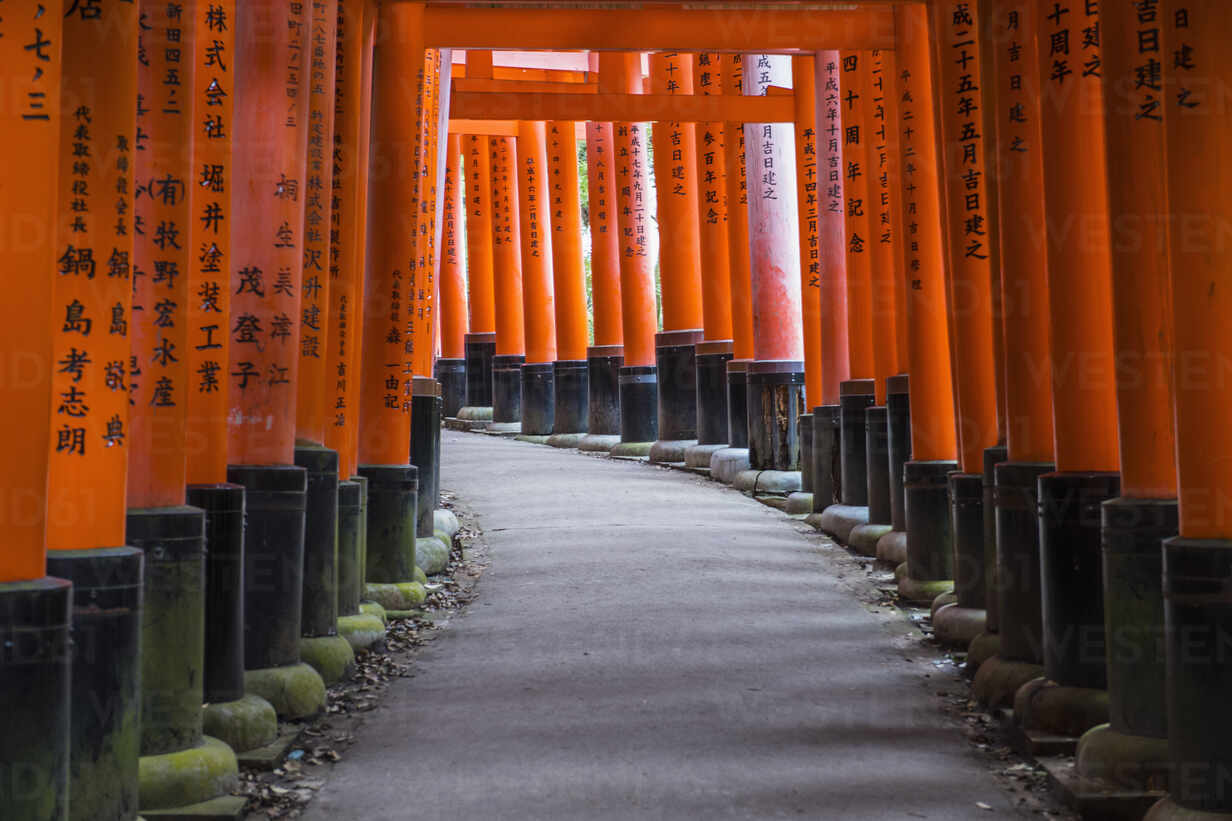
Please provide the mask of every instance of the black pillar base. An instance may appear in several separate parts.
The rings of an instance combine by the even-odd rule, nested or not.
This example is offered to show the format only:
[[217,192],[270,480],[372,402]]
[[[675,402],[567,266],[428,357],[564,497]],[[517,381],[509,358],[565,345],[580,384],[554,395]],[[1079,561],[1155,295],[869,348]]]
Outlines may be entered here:
[[917,581],[929,582],[953,580],[954,536],[948,494],[948,475],[957,469],[956,462],[945,460],[932,461],[910,461],[904,464],[905,507],[907,540],[907,568],[909,577]]
[[892,520],[889,455],[889,440],[887,410],[884,406],[874,406],[865,409],[865,459],[867,479],[868,523],[872,525],[890,525]]
[[521,369],[526,357],[522,355],[498,355],[492,359],[492,403],[493,411],[492,422],[498,424],[520,423],[522,415],[522,384]]
[[292,665],[300,662],[299,643],[301,631],[307,484],[307,472],[303,467],[291,465],[230,465],[228,469],[228,481],[245,486],[247,519],[244,569],[245,669],[252,670]]
[[435,534],[434,515],[437,504],[439,474],[440,386],[435,380],[417,376],[413,380],[412,394],[410,463],[416,467],[418,481],[416,510],[417,514],[416,537],[429,538]]
[[4,705],[5,727],[0,736],[0,802],[6,821],[39,821],[67,819],[69,804],[70,734],[71,699],[70,612],[72,605],[72,585],[62,578],[46,577],[28,581],[0,583],[0,704]]
[[750,467],[755,470],[800,471],[798,420],[803,410],[804,376],[803,363],[798,361],[753,361],[747,365],[747,414]]
[[353,480],[345,480],[338,483],[338,616],[345,616],[359,614],[359,604],[363,595],[361,518],[363,514],[361,483]]
[[[204,593],[205,517],[203,509],[185,506],[128,510],[126,541],[145,552],[141,646],[142,665],[141,678],[142,703],[140,755],[160,755],[193,747],[202,740],[203,730]],[[298,594],[295,602],[293,648],[298,644]]]
[[751,361],[733,359],[727,362],[727,388],[729,423],[728,428],[728,443],[731,448],[743,449],[749,447],[748,406],[748,386],[747,371]]
[[621,398],[619,377],[624,358],[622,345],[606,346],[593,346],[588,349],[587,367],[588,371],[588,433],[598,436],[621,435]]
[[841,465],[840,452],[840,406],[836,405],[817,406],[813,410],[813,512],[819,514],[832,505],[838,503]]
[[997,584],[1000,644],[999,655],[1006,660],[1042,665],[1042,639],[1037,478],[1056,469],[1050,463],[1007,462],[995,465],[994,496],[996,522]]
[[724,444],[729,443],[729,423],[727,365],[733,357],[731,340],[699,342],[696,346],[697,441],[699,445]]
[[456,417],[459,410],[466,405],[466,361],[462,359],[437,359],[434,368],[434,376],[440,385],[442,401],[442,416],[450,418]]
[[493,407],[493,363],[496,347],[496,333],[468,333],[465,337],[465,407]]
[[866,409],[874,404],[874,382],[870,379],[848,380],[840,384],[840,427],[841,471],[840,494],[842,503],[851,506],[868,506],[868,485],[866,435]]
[[1119,495],[1120,474],[1109,472],[1057,472],[1039,477],[1040,554],[1044,667],[1049,679],[1065,686],[1100,689],[1107,687],[1100,522],[1102,503]]
[[553,391],[555,403],[554,408],[552,433],[560,434],[583,433],[588,432],[589,414],[589,385],[588,360],[557,360],[553,365]]
[[357,472],[368,481],[365,564],[364,583],[395,583],[412,581],[414,577],[415,557],[415,539],[417,519],[418,474],[416,466],[409,465],[360,465]]
[[912,458],[910,422],[909,377],[904,373],[887,378],[887,414],[891,523],[893,530],[902,532],[906,530],[905,504],[903,480],[903,465]]
[[141,597],[143,581],[143,553],[132,546],[69,551],[48,551],[48,573],[73,583],[71,748],[70,781],[71,813],[74,818],[135,819],[138,808],[138,770],[141,706]]
[[681,330],[656,333],[656,362],[658,381],[658,439],[664,441],[695,441],[697,437],[697,393],[696,344],[702,340],[702,330]]
[[996,513],[995,498],[995,467],[1008,459],[1008,450],[1003,444],[984,449],[982,484],[983,497],[984,557],[984,575],[986,622],[986,633],[998,634],[1000,619],[997,573]]
[[1232,735],[1232,703],[1227,696],[1232,690],[1232,609],[1228,605],[1228,579],[1232,577],[1232,540],[1207,540],[1176,537],[1163,541],[1163,592],[1167,664],[1166,691],[1169,750],[1172,766],[1170,789],[1172,799],[1183,807],[1200,811],[1232,813]]
[[238,700],[244,696],[244,584],[245,488],[239,484],[221,483],[209,485],[190,485],[187,489],[187,503],[205,511],[206,554],[205,567],[205,625],[204,700],[208,703],[220,703]]
[[619,373],[621,416],[621,443],[653,443],[658,437],[658,416],[657,412],[658,398],[657,370],[656,366],[621,366]]
[[521,431],[523,435],[545,436],[553,433],[555,407],[554,362],[524,364],[521,368]]
[[984,609],[986,605],[986,592],[984,559],[983,496],[983,475],[952,472],[948,478],[954,546],[954,570],[955,592],[958,605],[963,608]]
[[1107,632],[1107,665],[1110,725],[1114,731],[1131,735],[1167,739],[1168,731],[1165,691],[1166,671],[1164,607],[1163,594],[1163,551],[1160,543],[1176,535],[1178,527],[1178,504],[1176,499],[1117,498],[1101,505],[1105,624]]
[[814,486],[813,476],[814,468],[813,439],[813,422],[814,418],[811,413],[801,413],[798,419],[797,425],[800,448],[801,493],[812,494]]
[[337,635],[337,591],[338,577],[337,554],[338,488],[338,455],[336,451],[314,444],[298,444],[294,450],[295,464],[304,468],[307,474],[303,582],[301,613],[301,635],[306,638]]

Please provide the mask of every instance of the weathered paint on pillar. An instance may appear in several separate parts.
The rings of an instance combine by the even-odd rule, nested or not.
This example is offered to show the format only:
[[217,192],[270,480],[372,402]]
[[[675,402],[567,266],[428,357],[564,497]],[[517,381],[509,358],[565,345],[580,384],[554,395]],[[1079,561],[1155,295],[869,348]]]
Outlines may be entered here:
[[591,238],[591,293],[594,346],[622,345],[623,341],[621,298],[621,262],[619,228],[617,222],[617,187],[612,123],[587,122],[588,213]]
[[[745,124],[745,143],[750,156],[757,158],[757,173],[749,179],[748,211],[754,328],[754,358],[758,361],[784,360],[801,362],[804,357],[802,326],[799,235],[796,208],[796,173],[793,126],[785,123]],[[752,96],[765,95],[768,85],[789,86],[791,81],[791,60],[787,55],[748,54],[743,82],[745,94]]]
[[[129,454],[129,401],[127,373],[130,351],[131,264],[134,235],[131,216],[138,64],[131,58],[137,48],[137,10],[135,5],[114,4],[91,15],[74,12],[63,17],[61,103],[64,119],[58,146],[58,219],[54,222],[55,274],[45,278],[54,283],[53,350],[50,461],[47,485],[47,549],[69,550],[119,546],[125,544],[125,483]],[[34,161],[15,151],[10,162]],[[24,294],[9,297],[20,306],[25,302]],[[20,425],[21,438],[30,434]]]
[[[725,132],[733,137],[725,143],[727,177],[726,190],[727,196],[728,228],[733,350],[735,360],[751,360],[754,356],[753,308],[749,253],[748,199],[745,132],[743,122],[726,122]],[[733,53],[724,56],[723,93],[727,95],[739,95],[743,93],[744,55]]]
[[[698,188],[699,241],[704,341],[730,340],[732,336],[732,318],[728,204],[727,199],[727,174],[726,127],[724,122],[705,122],[696,125],[696,161]],[[724,82],[724,54],[705,52],[694,55],[694,90],[701,96],[722,95]]]
[[[659,274],[662,298],[662,329],[666,331],[698,329],[703,325],[701,292],[695,124],[661,120],[652,125],[659,231],[661,239],[659,249]],[[691,55],[673,52],[657,52],[650,55],[651,93],[666,95],[688,95],[693,93],[693,60]]]
[[[53,425],[49,406],[53,372],[64,366],[53,361],[53,328],[62,323],[61,307],[54,304],[54,278],[60,251],[56,243],[57,205],[61,195],[59,134],[73,126],[62,118],[60,83],[62,3],[23,1],[6,6],[4,17],[5,37],[0,38],[0,62],[8,94],[0,114],[6,145],[13,159],[0,172],[0,211],[6,218],[5,240],[0,246],[0,259],[6,272],[44,272],[16,279],[12,295],[0,306],[0,345],[6,354],[0,392],[11,429],[22,432],[8,443],[10,463],[0,475],[0,516],[4,522],[5,548],[0,551],[0,582],[30,580],[46,576],[45,535],[46,492],[49,467],[48,437],[54,450],[65,437],[62,424]],[[36,15],[38,8],[46,9],[47,20],[41,23]],[[71,448],[74,435],[69,433],[66,446]]]
[[868,174],[869,248],[871,252],[871,306],[873,323],[874,363],[878,404],[884,404],[886,378],[905,370],[905,342],[900,345],[900,337],[905,334],[905,317],[899,316],[904,302],[905,281],[899,251],[899,163],[897,130],[894,125],[897,115],[897,97],[893,92],[897,61],[894,51],[874,50],[869,55],[871,68],[865,126],[868,143]]
[[363,314],[363,333],[358,462],[367,465],[406,465],[410,450],[410,405],[413,368],[405,329],[412,306],[409,285],[409,267],[415,252],[413,183],[419,151],[416,112],[423,88],[423,3],[381,4],[377,24],[381,46],[375,50],[372,105],[371,172],[368,188],[369,240]]
[[983,474],[983,451],[998,443],[998,429],[991,254],[996,229],[989,219],[986,148],[990,135],[984,134],[983,117],[985,79],[980,66],[979,17],[974,3],[947,0],[934,8],[938,73],[934,80],[936,101],[940,115],[944,189],[946,193],[945,222],[949,261],[950,319],[959,446],[959,468],[963,473]]
[[1053,436],[1049,312],[1043,188],[1043,156],[1040,132],[1039,57],[1034,45],[1037,9],[1034,0],[1016,0],[999,5],[994,18],[998,122],[997,145],[1000,209],[1002,320],[1006,342],[1007,449],[1010,462],[1049,463],[1053,460]]
[[544,210],[545,224],[550,221],[557,352],[557,359],[568,361],[586,360],[588,337],[586,310],[585,278],[583,267],[576,124],[570,121],[554,121],[547,124],[548,152],[548,177],[545,181],[546,202],[550,204],[550,214]]
[[445,203],[440,277],[441,305],[440,335],[442,357],[448,359],[462,359],[465,353],[464,342],[468,327],[466,282],[460,250],[460,232],[463,217],[462,166],[461,138],[457,135],[449,135],[444,195]]
[[1103,132],[1103,100],[1098,37],[1089,33],[1100,24],[1096,5],[1075,6],[1069,15],[1042,14],[1036,19],[1039,72],[1045,213],[1050,235],[1047,247],[1054,419],[1055,461],[1058,471],[1117,471],[1119,464],[1117,432],[1107,177]]
[[367,0],[342,0],[339,6],[336,58],[332,188],[335,201],[330,214],[330,300],[326,355],[332,379],[328,384],[329,414],[324,443],[339,454],[339,478],[347,479],[356,474],[358,459],[359,386],[365,251],[362,206],[368,177],[367,148],[370,121],[373,18],[366,11]]
[[942,206],[938,165],[928,11],[921,6],[902,6],[895,10],[896,39],[899,44],[897,85],[902,164],[903,240],[904,264],[908,287],[906,301],[908,328],[907,368],[910,376],[912,458],[921,461],[953,460],[957,451],[948,324],[946,318],[945,258],[941,224]]
[[311,5],[307,83],[308,118],[304,126],[307,130],[307,167],[303,224],[301,234],[303,243],[299,350],[299,371],[297,376],[296,433],[298,438],[323,445],[332,411],[329,382],[337,376],[329,367],[329,315],[331,287],[330,231],[333,203],[333,136],[334,132],[337,52],[338,0],[315,0]]
[[437,49],[426,49],[424,60],[424,86],[418,106],[419,145],[415,184],[416,215],[413,224],[415,236],[415,250],[409,283],[411,299],[411,313],[407,329],[411,344],[412,365],[415,376],[432,378],[438,320],[436,253],[438,180],[441,51]]
[[866,123],[871,94],[869,88],[870,54],[862,51],[842,51],[841,56],[841,94],[843,121],[842,143],[844,170],[845,220],[844,250],[847,260],[846,267],[849,371],[851,379],[866,379],[874,376],[871,282],[871,254],[869,209],[869,142]]
[[819,214],[818,235],[821,252],[821,268],[819,293],[820,319],[821,392],[816,401],[809,400],[814,407],[839,404],[840,383],[851,379],[847,308],[847,246],[845,220],[846,208],[843,117],[843,104],[841,98],[841,54],[837,51],[821,51],[815,58],[816,117],[819,157],[819,178],[822,182],[818,204]]
[[518,176],[517,171],[518,155],[514,137],[490,137],[490,159],[493,269],[496,316],[496,355],[525,355],[525,339],[520,228],[520,218],[517,197]]
[[[194,258],[188,242],[189,226],[196,217],[191,202],[194,173],[189,147],[192,137],[193,33],[197,20],[182,14],[180,7],[143,1],[139,12],[144,18],[139,41],[149,60],[138,67],[137,139],[134,148],[134,207],[133,306],[130,324],[132,352],[128,370],[132,401],[129,428],[128,508],[166,507],[184,504],[186,480],[185,427],[191,385],[188,365],[189,328],[187,318],[189,272]],[[180,85],[166,85],[167,72],[180,77]]]
[[806,406],[811,407],[819,404],[822,395],[821,328],[821,244],[819,230],[820,181],[817,150],[818,142],[816,108],[816,58],[812,55],[795,55],[792,59],[792,76],[795,101],[795,142],[797,178],[797,205],[801,284]]
[[518,125],[517,147],[522,259],[522,294],[527,363],[547,363],[556,360],[555,309],[552,267],[551,229],[549,219],[549,192],[546,127],[544,121],[521,121]]
[[493,284],[493,227],[491,207],[492,187],[490,171],[490,149],[488,136],[466,135],[463,139],[466,173],[466,220],[468,303],[470,329],[472,333],[490,333],[495,331],[495,310]]

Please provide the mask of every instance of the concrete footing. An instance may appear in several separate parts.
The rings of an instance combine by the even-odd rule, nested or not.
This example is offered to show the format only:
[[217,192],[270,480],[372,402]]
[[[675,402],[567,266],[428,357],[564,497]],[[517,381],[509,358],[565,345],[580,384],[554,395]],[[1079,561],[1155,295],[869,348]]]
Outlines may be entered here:
[[455,418],[461,421],[478,422],[488,422],[492,421],[493,415],[493,409],[491,406],[483,407],[468,407],[460,408]]
[[653,443],[648,455],[648,461],[655,463],[685,463],[687,450],[697,445],[697,440],[660,440]]
[[1166,797],[1152,807],[1142,821],[1232,821],[1232,812],[1221,812],[1207,811],[1185,808],[1178,804],[1171,797]]
[[986,611],[982,609],[962,607],[956,603],[951,603],[938,608],[933,617],[932,624],[936,640],[946,647],[967,648],[976,637],[984,633],[986,625]]
[[303,662],[287,666],[245,671],[245,691],[257,695],[269,702],[280,717],[291,720],[305,718],[315,715],[325,708],[326,698],[324,681],[313,667]]
[[620,444],[621,438],[619,434],[586,434],[579,442],[577,447],[580,451],[587,452],[609,452],[616,446]]
[[878,560],[897,566],[907,561],[907,533],[902,530],[892,530],[881,537],[877,543],[876,556]]
[[1042,676],[1026,683],[1015,693],[1014,702],[1015,719],[1023,731],[1044,733],[1076,739],[1093,727],[1108,722],[1108,695],[1107,690],[1060,685]]
[[349,641],[341,635],[306,637],[300,639],[300,653],[302,661],[317,671],[327,687],[335,684],[353,675],[356,669],[354,651]]
[[205,705],[203,713],[203,728],[206,736],[220,740],[237,753],[243,753],[272,743],[278,735],[277,715],[273,706],[263,698],[255,694],[250,693],[237,700]]
[[553,447],[567,449],[577,448],[583,440],[587,438],[588,434],[581,432],[576,433],[554,433],[547,438],[546,444]]
[[738,490],[756,495],[775,495],[784,496],[800,490],[801,482],[801,473],[797,471],[763,470],[749,469],[737,473],[731,485]]
[[141,810],[157,810],[197,804],[228,794],[238,786],[238,765],[234,751],[220,740],[206,736],[196,745],[176,752],[142,757],[139,763],[139,801]]
[[712,454],[710,464],[710,474],[711,478],[729,485],[733,483],[740,473],[749,469],[749,452],[747,448],[725,448],[716,451]]
[[1127,734],[1115,731],[1109,724],[1100,724],[1085,732],[1078,742],[1076,768],[1079,775],[1085,778],[1102,781],[1119,788],[1139,792],[1152,792],[1166,789],[1170,770],[1170,763],[1167,739]]
[[722,450],[729,449],[727,444],[696,444],[686,449],[684,461],[687,468],[701,468],[710,469],[711,459],[715,453]]
[[787,496],[786,503],[785,512],[790,515],[797,516],[807,516],[812,512],[814,496],[812,492],[799,491],[791,493]]
[[846,544],[853,529],[868,522],[868,510],[867,506],[836,504],[828,507],[819,514],[813,514],[809,520],[812,525],[841,543]]
[[975,675],[973,693],[978,702],[989,708],[1008,708],[1013,706],[1016,693],[1026,683],[1042,676],[1044,668],[1039,664],[1005,659],[1000,655],[995,655],[982,663]]
[[416,562],[426,575],[433,575],[443,572],[448,564],[450,552],[450,541],[448,535],[442,531],[430,537],[416,539]]
[[394,583],[370,583],[366,586],[365,593],[366,598],[380,605],[386,611],[400,611],[414,609],[420,607],[426,599],[426,592],[422,583],[415,581]]
[[895,568],[899,598],[909,603],[922,605],[926,604],[930,605],[939,595],[951,591],[954,584],[952,580],[923,580],[914,578],[910,576],[908,563],[902,563]]
[[852,528],[848,535],[846,542],[848,548],[861,555],[872,557],[877,556],[877,546],[881,539],[892,530],[892,526],[888,524],[862,524]]
[[442,531],[451,539],[460,531],[460,524],[456,516],[452,511],[438,507],[434,512],[434,531]]
[[626,458],[632,458],[643,459],[648,457],[655,442],[627,442],[621,441],[610,450],[611,457]]
[[374,601],[364,601],[359,605],[360,615],[373,616],[380,620],[382,624],[388,624],[388,618],[384,606]]
[[970,677],[974,677],[979,668],[988,660],[997,655],[1000,649],[1000,638],[998,633],[985,632],[974,637],[968,646],[965,672]]
[[362,614],[343,616],[338,619],[338,634],[349,643],[353,651],[367,650],[385,639],[385,624],[378,616]]
[[551,434],[528,434],[520,433],[513,437],[515,440],[533,444],[546,445],[551,437]]
[[482,429],[486,433],[496,435],[512,436],[517,436],[521,434],[522,426],[519,420],[514,422],[490,422]]

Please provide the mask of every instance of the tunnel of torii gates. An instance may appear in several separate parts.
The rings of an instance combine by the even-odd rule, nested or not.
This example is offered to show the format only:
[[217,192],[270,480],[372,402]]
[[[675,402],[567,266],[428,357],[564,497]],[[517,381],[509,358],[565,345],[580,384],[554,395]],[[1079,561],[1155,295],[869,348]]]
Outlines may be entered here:
[[896,563],[902,599],[934,602],[937,637],[964,647],[980,701],[1009,707],[1025,737],[1076,744],[1079,775],[1121,793],[1162,796],[1151,818],[1232,816],[1232,600],[1232,434],[1218,421],[1232,404],[1232,106],[1232,16],[1224,0],[861,0],[832,6],[535,8],[362,0],[185,0],[5,0],[0,10],[3,98],[0,251],[7,292],[0,311],[0,383],[10,456],[0,478],[0,707],[0,818],[113,819],[215,799],[235,786],[237,756],[274,740],[278,720],[314,715],[362,648],[383,634],[381,611],[415,608],[457,525],[438,505],[440,423],[681,465],[782,503],[856,551]]

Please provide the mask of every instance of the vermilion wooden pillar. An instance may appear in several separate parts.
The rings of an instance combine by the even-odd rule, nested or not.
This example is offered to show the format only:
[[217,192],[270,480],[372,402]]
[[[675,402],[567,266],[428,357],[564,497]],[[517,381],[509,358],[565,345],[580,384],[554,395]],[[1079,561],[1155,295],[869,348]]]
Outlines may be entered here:
[[461,136],[450,134],[448,138],[446,178],[444,193],[442,245],[440,252],[440,321],[441,357],[435,364],[435,376],[440,383],[443,402],[443,412],[446,417],[455,417],[465,403],[467,378],[466,374],[465,343],[468,327],[466,283],[461,244],[463,213],[462,157]]
[[[465,156],[466,182],[465,202],[466,212],[468,303],[470,331],[466,338],[467,380],[466,406],[471,409],[492,407],[492,361],[496,346],[496,320],[494,296],[493,263],[494,230],[492,208],[491,154],[488,136],[465,135],[462,146]],[[490,417],[490,412],[468,411],[464,416]]]
[[[618,184],[613,127],[611,123],[588,122],[587,127],[587,150],[588,212],[591,241],[591,298],[593,329],[593,346],[588,349],[588,434],[579,444],[580,450],[608,451],[620,441],[621,421],[619,371],[624,362],[621,281],[621,246],[617,210]],[[592,55],[592,69],[598,69],[598,55]],[[600,81],[604,86],[611,81],[601,74]]]
[[1156,25],[1163,30],[1163,48],[1158,58],[1169,78],[1162,91],[1167,135],[1168,204],[1173,221],[1169,252],[1175,339],[1174,378],[1180,537],[1164,541],[1164,586],[1167,650],[1167,696],[1169,744],[1174,773],[1169,799],[1154,808],[1149,817],[1160,819],[1182,818],[1189,809],[1232,815],[1225,762],[1232,759],[1226,727],[1227,705],[1224,697],[1232,677],[1225,652],[1232,631],[1223,593],[1232,563],[1232,522],[1229,518],[1229,495],[1232,484],[1232,444],[1226,428],[1217,423],[1232,391],[1227,375],[1232,349],[1224,324],[1230,308],[1226,279],[1229,263],[1226,222],[1232,210],[1228,184],[1227,141],[1232,122],[1225,98],[1232,58],[1227,47],[1232,29],[1225,5],[1207,0],[1161,2],[1159,17],[1139,25],[1149,49]]
[[[685,449],[696,444],[697,426],[696,344],[703,338],[703,327],[695,124],[669,121],[652,124],[659,236],[659,277],[661,289],[662,331],[656,338],[656,360],[659,386],[658,403],[659,440],[649,456],[652,462],[683,462]],[[693,93],[693,55],[658,51],[650,55],[651,93],[670,95]]]
[[521,429],[523,435],[548,436],[553,430],[555,401],[553,371],[557,353],[552,258],[552,235],[550,219],[550,173],[548,168],[546,127],[543,121],[523,121],[518,124],[517,153],[522,259],[522,297],[526,342],[526,360],[521,373],[522,408]]
[[[621,442],[612,453],[648,455],[650,445],[658,436],[658,389],[655,353],[656,306],[655,302],[653,244],[649,197],[648,129],[642,123],[614,123],[616,205],[620,242],[621,289],[624,365],[620,372],[621,416]],[[640,60],[638,54],[602,52],[600,56],[600,75],[607,89],[616,89],[623,93],[641,93]]]
[[577,446],[588,428],[589,402],[587,350],[589,339],[587,321],[586,288],[582,251],[581,206],[579,196],[578,144],[576,124],[571,121],[554,121],[547,124],[548,158],[546,185],[550,214],[544,213],[550,220],[557,354],[553,375],[555,403],[552,444],[556,446]]
[[4,503],[6,545],[0,553],[0,605],[6,615],[0,622],[0,643],[15,648],[19,639],[38,650],[32,654],[8,652],[0,660],[0,692],[9,726],[0,738],[0,760],[26,763],[27,771],[39,774],[35,786],[10,778],[0,781],[0,805],[19,819],[69,818],[70,686],[69,636],[71,584],[64,579],[48,577],[46,551],[49,436],[54,450],[60,439],[51,397],[54,370],[53,332],[63,321],[63,306],[56,305],[57,232],[57,206],[65,181],[60,178],[61,130],[73,128],[61,105],[60,68],[64,45],[61,28],[65,10],[61,2],[22,0],[4,7],[4,37],[0,39],[0,70],[10,95],[0,114],[7,150],[21,162],[7,162],[0,171],[0,206],[14,235],[25,239],[0,245],[0,259],[6,272],[27,272],[11,281],[12,293],[0,309],[0,341],[6,354],[7,375],[0,387],[10,425],[22,434],[7,442],[12,461],[0,480],[0,490]]
[[493,137],[488,140],[490,145],[492,237],[495,303],[496,307],[496,345],[493,363],[493,424],[508,425],[508,431],[520,431],[521,409],[521,367],[525,360],[525,342],[520,219],[518,201],[518,155],[515,139],[511,137]]
[[[749,244],[747,184],[748,180],[744,124],[740,122],[726,122],[724,131],[733,138],[725,141],[727,180],[729,262],[732,314],[733,358],[728,364],[728,381],[729,445],[736,450],[748,449],[747,401],[747,368],[754,356],[753,310],[749,258]],[[723,94],[738,95],[743,93],[744,56],[740,54],[728,54],[723,57]]]

